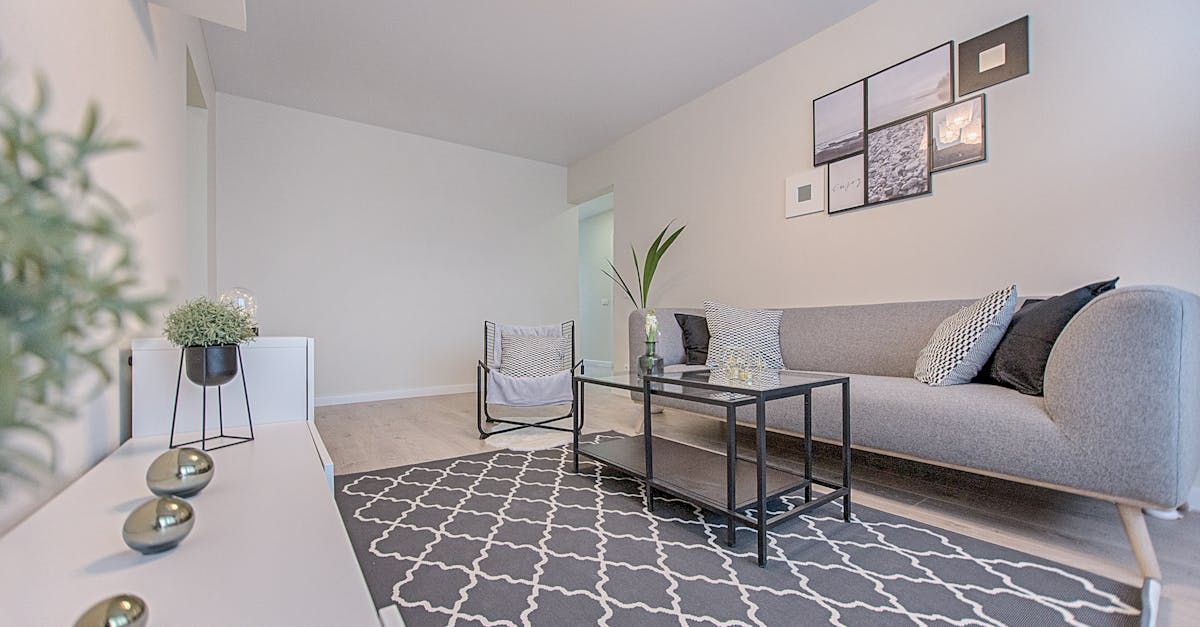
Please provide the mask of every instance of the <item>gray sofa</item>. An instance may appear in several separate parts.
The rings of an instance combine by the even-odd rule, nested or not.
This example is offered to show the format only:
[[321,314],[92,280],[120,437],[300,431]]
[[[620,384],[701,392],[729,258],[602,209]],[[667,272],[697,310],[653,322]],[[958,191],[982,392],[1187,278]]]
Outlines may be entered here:
[[[983,384],[932,388],[912,378],[917,357],[940,321],[971,301],[940,301],[784,309],[780,332],[784,363],[788,369],[851,374],[852,446],[858,448],[1096,497],[1117,503],[1145,577],[1161,578],[1139,508],[1174,508],[1186,502],[1200,463],[1200,296],[1167,287],[1148,286],[1117,289],[1099,296],[1074,317],[1055,344],[1047,365],[1044,397],[1027,396],[1005,387]],[[815,440],[840,442],[840,392],[832,387],[813,392],[813,426]],[[661,333],[658,349],[670,370],[686,369],[680,328],[673,313],[704,315],[703,309],[657,309]],[[790,433],[802,432],[803,401],[800,397],[767,403],[769,428]],[[643,353],[644,311],[635,311],[629,318],[630,360]],[[724,409],[663,398],[660,404],[715,415]],[[738,419],[753,423],[751,406]]]

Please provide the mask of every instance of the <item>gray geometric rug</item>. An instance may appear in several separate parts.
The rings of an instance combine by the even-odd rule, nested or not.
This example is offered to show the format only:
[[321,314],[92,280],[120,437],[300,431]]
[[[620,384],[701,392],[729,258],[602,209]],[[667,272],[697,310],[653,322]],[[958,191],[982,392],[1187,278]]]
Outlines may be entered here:
[[776,527],[770,535],[768,567],[757,567],[754,532],[741,529],[734,549],[724,544],[724,519],[665,496],[658,497],[654,515],[643,510],[643,484],[581,459],[581,475],[571,473],[569,446],[533,452],[503,451],[335,477],[336,501],[377,609],[395,603],[408,626],[441,625],[871,625],[1131,625],[1139,622],[1139,590],[1080,570],[858,505],[851,523],[843,523],[838,502]]

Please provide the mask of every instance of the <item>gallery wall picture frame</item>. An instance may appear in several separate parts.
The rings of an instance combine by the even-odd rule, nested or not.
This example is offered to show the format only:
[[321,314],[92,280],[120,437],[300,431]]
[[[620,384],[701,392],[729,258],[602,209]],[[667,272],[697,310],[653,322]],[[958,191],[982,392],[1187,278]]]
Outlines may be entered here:
[[868,132],[866,144],[866,172],[865,177],[866,205],[871,206],[933,193],[929,154],[929,117],[926,112]]
[[865,159],[865,153],[861,152],[830,163],[826,166],[827,198],[827,213],[832,214],[865,206],[865,182],[866,178]]
[[849,156],[862,151],[864,145],[866,117],[865,106],[865,80],[860,80],[820,97],[812,101],[813,141],[813,167]]
[[930,171],[934,173],[987,160],[986,113],[986,101],[985,94],[979,94],[933,111],[929,113],[930,157]]
[[954,41],[948,41],[873,74],[865,78],[866,110],[866,125],[868,132],[927,112],[953,102],[955,90],[953,61],[954,53]]
[[961,97],[1029,73],[1029,15],[1018,19],[959,44],[958,49],[959,82],[957,94]]
[[786,178],[785,185],[785,218],[791,218],[825,211],[824,193],[826,178],[823,168],[816,168],[807,172],[794,174]]

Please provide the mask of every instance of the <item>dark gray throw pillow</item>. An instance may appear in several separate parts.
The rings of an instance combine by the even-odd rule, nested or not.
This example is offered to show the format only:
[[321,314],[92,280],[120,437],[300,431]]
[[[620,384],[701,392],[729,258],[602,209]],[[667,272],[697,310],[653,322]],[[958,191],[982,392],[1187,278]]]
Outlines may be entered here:
[[1119,277],[1109,281],[1097,282],[1045,300],[1026,304],[1016,312],[1006,333],[993,354],[991,362],[985,370],[987,382],[1015,389],[1023,394],[1043,396],[1045,368],[1054,343],[1073,316],[1098,295],[1115,288]]
[[683,343],[687,365],[703,365],[707,362],[709,348],[710,336],[707,320],[704,316],[676,313],[675,317],[682,330]]

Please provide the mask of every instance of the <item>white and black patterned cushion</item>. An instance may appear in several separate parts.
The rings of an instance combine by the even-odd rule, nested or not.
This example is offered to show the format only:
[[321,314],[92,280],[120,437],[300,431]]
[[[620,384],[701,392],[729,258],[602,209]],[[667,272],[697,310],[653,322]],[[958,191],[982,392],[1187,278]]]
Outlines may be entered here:
[[749,350],[752,361],[762,360],[766,368],[783,369],[783,363],[779,330],[783,312],[779,310],[765,310],[743,309],[705,300],[704,305],[710,335],[709,352],[706,364],[709,368],[719,368],[724,366],[727,350],[733,346],[743,347]]
[[921,352],[917,361],[914,376],[917,380],[933,386],[956,385],[972,381],[996,349],[1012,319],[1017,299],[1016,285],[997,291],[970,305],[963,308],[940,323],[926,346]]
[[563,365],[569,358],[570,346],[568,338],[562,337],[534,336],[510,334],[502,334],[501,339],[501,358],[498,370],[503,374],[515,377],[539,377],[552,375],[564,370]]

